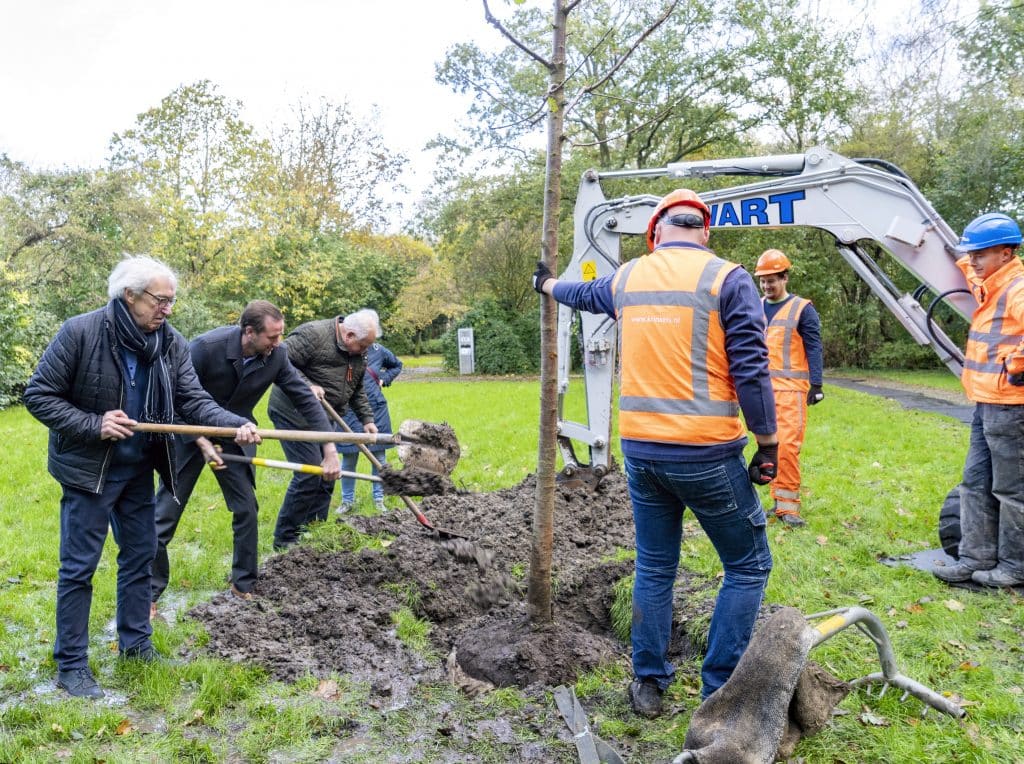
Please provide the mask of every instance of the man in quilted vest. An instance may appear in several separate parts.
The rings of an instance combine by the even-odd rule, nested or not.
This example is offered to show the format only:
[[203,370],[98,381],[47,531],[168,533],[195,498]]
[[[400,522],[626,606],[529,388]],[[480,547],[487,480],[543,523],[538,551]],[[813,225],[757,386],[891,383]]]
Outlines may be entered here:
[[[326,401],[341,415],[350,407],[367,433],[377,433],[373,409],[362,385],[367,362],[366,353],[379,335],[379,318],[375,310],[364,308],[349,315],[304,323],[293,330],[285,340],[288,356],[295,368],[317,398]],[[335,482],[313,474],[295,473],[280,508],[274,533],[274,549],[282,550],[296,543],[302,531],[310,522],[327,520]],[[267,412],[278,429],[312,429],[312,424],[302,415],[282,388],[274,385]],[[297,441],[281,441],[287,460],[315,465],[321,458],[317,444]]]
[[805,434],[808,405],[815,405],[825,398],[822,387],[823,358],[819,316],[810,301],[788,292],[790,259],[778,249],[768,249],[759,257],[755,270],[764,297],[761,303],[766,317],[770,373],[775,401],[779,435],[779,456],[778,473],[771,486],[775,514],[780,521],[791,527],[803,526],[805,522],[801,516],[801,487],[800,454]]

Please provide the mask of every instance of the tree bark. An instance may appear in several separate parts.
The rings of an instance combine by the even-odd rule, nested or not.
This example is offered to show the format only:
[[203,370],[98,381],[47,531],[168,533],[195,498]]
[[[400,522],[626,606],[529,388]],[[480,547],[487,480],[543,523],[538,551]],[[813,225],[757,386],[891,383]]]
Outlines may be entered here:
[[[557,307],[553,298],[544,294],[541,299],[541,390],[536,499],[533,521],[533,537],[528,589],[528,603],[531,622],[535,624],[548,623],[553,619],[551,578],[553,533],[557,421],[557,354],[556,327]],[[571,8],[567,0],[554,0],[553,37],[548,96],[547,147],[542,240],[542,259],[552,272],[557,273],[558,233],[565,105],[566,41],[567,18]]]

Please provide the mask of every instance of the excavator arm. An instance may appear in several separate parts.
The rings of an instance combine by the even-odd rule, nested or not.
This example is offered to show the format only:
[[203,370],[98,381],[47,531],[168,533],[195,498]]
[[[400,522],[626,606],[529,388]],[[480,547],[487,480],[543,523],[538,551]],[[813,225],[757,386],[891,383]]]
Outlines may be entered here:
[[[811,227],[826,231],[834,238],[838,253],[895,316],[919,345],[930,345],[945,365],[959,377],[963,364],[963,353],[932,320],[919,301],[928,292],[947,302],[967,320],[977,305],[955,263],[957,238],[909,178],[896,167],[880,160],[851,160],[822,147],[799,154],[675,163],[663,168],[606,172],[586,171],[581,182],[575,207],[573,257],[558,278],[571,281],[586,281],[613,273],[620,265],[620,240],[623,235],[645,235],[649,218],[660,197],[645,195],[606,199],[600,184],[602,179],[656,177],[705,179],[720,176],[748,176],[759,180],[700,194],[711,210],[711,226],[718,229]],[[616,325],[614,319],[558,306],[558,443],[564,466],[561,478],[601,479],[611,467],[611,406],[616,354]],[[570,379],[573,334],[579,337],[583,357],[587,423],[567,422],[562,416]],[[901,293],[863,246],[873,241],[917,279],[921,286],[912,294]],[[589,449],[589,465],[578,461],[572,441],[584,444]]]

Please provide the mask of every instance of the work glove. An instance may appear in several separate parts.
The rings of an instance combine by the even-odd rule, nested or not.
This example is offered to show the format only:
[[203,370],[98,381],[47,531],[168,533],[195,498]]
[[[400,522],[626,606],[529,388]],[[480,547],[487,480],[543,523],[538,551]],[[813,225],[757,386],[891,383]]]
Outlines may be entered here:
[[758,485],[765,485],[769,483],[776,477],[778,458],[778,443],[770,445],[759,445],[748,466],[749,477],[752,483]]
[[532,278],[532,284],[535,291],[543,294],[543,287],[544,283],[555,278],[555,277],[543,261],[537,261],[537,267]]
[[823,400],[825,396],[823,392],[822,385],[812,384],[811,385],[806,398],[807,405],[815,405]]

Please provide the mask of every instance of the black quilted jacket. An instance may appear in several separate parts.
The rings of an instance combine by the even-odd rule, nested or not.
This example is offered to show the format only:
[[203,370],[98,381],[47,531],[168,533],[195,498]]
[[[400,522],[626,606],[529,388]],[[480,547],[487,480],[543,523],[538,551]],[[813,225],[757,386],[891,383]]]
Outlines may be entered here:
[[[24,402],[29,412],[49,428],[48,471],[58,482],[95,493],[102,492],[113,448],[113,441],[100,439],[102,416],[107,411],[123,408],[125,400],[120,357],[114,350],[112,307],[108,306],[68,319],[46,349],[25,390]],[[163,351],[164,361],[170,376],[176,416],[189,423],[236,428],[248,421],[221,408],[199,384],[190,357],[185,338],[170,326],[172,340]],[[174,452],[169,440],[157,451],[156,468],[165,484],[174,488]]]

